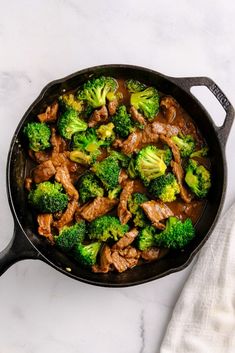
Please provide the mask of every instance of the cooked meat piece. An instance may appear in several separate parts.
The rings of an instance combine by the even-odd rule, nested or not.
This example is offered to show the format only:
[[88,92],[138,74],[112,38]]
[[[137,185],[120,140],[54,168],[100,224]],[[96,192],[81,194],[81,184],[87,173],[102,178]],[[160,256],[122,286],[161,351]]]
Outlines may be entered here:
[[86,220],[90,222],[100,216],[102,216],[109,212],[113,207],[117,205],[118,201],[119,200],[114,199],[112,200],[106,197],[97,197],[92,201],[86,204],[82,207],[80,211],[80,215]]
[[147,124],[143,131],[142,132],[142,138],[141,140],[143,144],[152,143],[156,143],[158,140],[159,136],[154,130],[154,125],[152,124]]
[[118,105],[118,101],[119,100],[115,99],[114,100],[108,103],[108,111],[110,116],[113,116],[116,112]]
[[170,137],[176,135],[180,132],[180,129],[176,126],[169,124],[162,123],[157,121],[154,121],[152,124],[152,131],[156,134],[161,134]]
[[33,179],[35,183],[40,183],[48,180],[54,175],[56,171],[53,164],[51,160],[49,160],[40,164],[34,169],[32,173],[33,175]]
[[47,107],[45,112],[41,114],[38,115],[38,120],[39,118],[40,122],[46,122],[50,123],[51,122],[55,122],[57,118],[58,106],[59,108],[57,101],[50,106]]
[[120,250],[125,248],[131,244],[137,236],[138,234],[138,230],[135,228],[134,228],[128,232],[113,245],[112,250]]
[[59,229],[60,229],[72,221],[76,210],[78,205],[78,203],[76,199],[72,199],[68,204],[66,211],[64,212],[59,220],[54,222],[53,225],[55,227]]
[[121,273],[122,272],[126,271],[129,268],[131,268],[137,265],[139,257],[137,254],[137,250],[136,253],[135,251],[136,257],[129,257],[121,256],[117,250],[116,250],[112,252],[112,262],[116,270]]
[[175,118],[177,113],[177,109],[179,106],[179,105],[172,97],[166,96],[161,99],[160,105],[163,109],[165,116],[168,122],[169,123],[171,124]]
[[39,226],[38,229],[38,233],[43,236],[47,238],[53,245],[54,241],[53,236],[52,237],[51,230],[51,226],[53,218],[52,219],[52,214],[39,214],[37,217],[37,221]]
[[184,176],[184,172],[182,167],[181,164],[178,163],[174,161],[172,161],[171,164],[172,170],[176,178],[180,188],[180,195],[183,200],[187,203],[190,203],[192,199],[192,196],[183,185]]
[[132,215],[130,211],[129,211],[127,207],[127,203],[129,198],[133,192],[134,181],[128,180],[126,180],[122,191],[120,195],[120,201],[118,205],[117,211],[119,219],[121,223],[121,224],[125,224],[131,219]]
[[122,146],[122,152],[127,155],[129,155],[136,151],[138,151],[140,143],[142,139],[142,131],[136,131],[132,133],[131,133],[126,140],[123,141]]
[[66,144],[62,137],[56,134],[56,130],[55,128],[51,128],[51,137],[50,141],[52,146],[53,152],[53,153],[57,153],[64,152],[66,148]]
[[35,161],[39,164],[48,160],[51,158],[51,152],[49,151],[43,151],[35,152],[31,150],[29,150],[29,156]]
[[120,174],[119,172],[119,177],[118,181],[120,185],[124,184],[127,179],[128,179],[128,175],[125,170],[126,169],[121,169]]
[[160,201],[150,200],[152,201],[148,201],[141,204],[141,208],[143,209],[147,216],[155,227],[160,229],[164,229],[166,227],[159,221],[161,221],[174,215],[173,214],[173,213],[167,205]]
[[149,248],[143,251],[141,251],[141,256],[144,260],[149,261],[153,261],[158,259],[160,254],[160,249],[155,247],[150,247],[152,248]]
[[133,120],[141,124],[142,125],[146,125],[146,121],[143,115],[139,113],[137,109],[135,107],[131,106],[130,111],[131,116]]
[[95,127],[96,125],[105,123],[108,119],[108,111],[106,107],[107,106],[102,106],[99,110],[95,110],[92,114],[89,120],[88,126],[91,127]]
[[110,268],[110,266],[112,263],[111,249],[110,248],[107,244],[105,244],[101,251],[100,260],[100,265],[96,265],[92,266],[92,271],[96,273],[105,273],[109,272]]
[[140,251],[136,249],[137,248],[130,246],[125,247],[127,248],[121,249],[119,250],[119,254],[127,259],[135,258],[139,259],[140,255]]
[[67,167],[66,166],[62,166],[56,168],[55,180],[62,184],[64,188],[70,199],[78,200],[79,194],[78,196],[78,192],[74,186],[71,181],[70,175]]
[[171,148],[174,159],[176,163],[181,164],[181,158],[179,149],[176,145],[169,137],[162,135],[160,135],[160,140],[164,143],[166,144]]
[[120,139],[116,138],[118,139],[115,139],[112,145],[112,147],[117,148],[122,148],[124,140]]
[[64,165],[68,168],[69,172],[73,173],[73,172],[77,171],[78,167],[78,164],[74,162],[72,162],[69,158],[69,153],[67,152],[59,153],[55,152],[55,154],[53,151],[51,158],[51,160],[55,168],[62,166],[64,166]]
[[33,181],[32,178],[27,177],[25,180],[25,189],[28,191],[30,191],[32,186]]

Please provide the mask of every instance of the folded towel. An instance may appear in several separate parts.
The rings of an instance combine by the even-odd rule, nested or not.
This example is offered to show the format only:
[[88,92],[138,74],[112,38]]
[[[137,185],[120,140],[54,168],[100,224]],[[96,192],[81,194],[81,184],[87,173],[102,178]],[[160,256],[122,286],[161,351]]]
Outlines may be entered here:
[[235,206],[234,204],[221,220],[205,245],[200,252],[197,260],[179,298],[174,310],[164,338],[161,346],[160,353],[235,353]]

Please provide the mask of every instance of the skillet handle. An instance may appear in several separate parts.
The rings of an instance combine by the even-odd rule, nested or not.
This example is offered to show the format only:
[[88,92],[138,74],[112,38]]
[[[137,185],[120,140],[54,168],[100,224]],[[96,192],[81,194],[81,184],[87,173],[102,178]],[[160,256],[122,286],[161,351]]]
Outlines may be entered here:
[[15,224],[13,236],[11,240],[7,246],[4,250],[0,252],[0,276],[10,267],[15,263],[22,260],[27,259],[39,259],[40,255],[38,252],[29,241],[21,230],[17,224]]
[[223,125],[220,127],[215,126],[218,135],[219,141],[220,139],[221,144],[225,145],[233,123],[234,117],[234,109],[232,105],[228,99],[222,91],[215,82],[211,79],[207,77],[185,77],[183,78],[174,78],[178,85],[180,85],[182,88],[190,93],[190,89],[194,86],[205,86],[209,89],[219,102],[222,106],[226,113],[226,116]]

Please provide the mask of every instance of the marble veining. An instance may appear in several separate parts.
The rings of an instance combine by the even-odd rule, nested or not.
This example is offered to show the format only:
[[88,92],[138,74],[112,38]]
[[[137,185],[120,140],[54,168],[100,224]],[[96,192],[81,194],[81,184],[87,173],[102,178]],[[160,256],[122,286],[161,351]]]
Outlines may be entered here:
[[[6,161],[11,138],[20,119],[28,107],[48,82],[89,66],[111,63],[124,63],[144,66],[171,76],[209,76],[222,88],[229,100],[235,103],[235,49],[233,44],[235,35],[234,17],[235,13],[235,3],[231,0],[224,2],[220,0],[176,1],[142,0],[120,0],[116,2],[104,0],[64,0],[6,1],[1,2],[0,23],[0,165],[0,221],[1,227],[0,250],[6,246],[13,233],[13,221],[7,201],[5,178]],[[118,289],[109,289],[90,286],[70,279],[39,261],[27,260],[14,265],[0,279],[0,353],[65,353],[157,353],[173,308],[191,268],[150,283],[134,287]],[[235,201],[235,172],[234,157],[235,127],[233,127],[227,146],[226,152],[228,163],[228,190],[224,211]]]

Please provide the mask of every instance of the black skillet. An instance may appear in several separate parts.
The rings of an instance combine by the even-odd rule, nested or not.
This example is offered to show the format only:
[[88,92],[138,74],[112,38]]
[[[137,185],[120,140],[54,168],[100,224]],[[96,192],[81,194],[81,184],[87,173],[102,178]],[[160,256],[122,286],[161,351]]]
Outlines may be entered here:
[[[110,287],[118,287],[135,285],[150,281],[183,269],[191,262],[193,258],[209,237],[218,219],[224,202],[227,179],[227,169],[225,157],[225,146],[234,118],[234,110],[231,104],[217,85],[209,78],[205,77],[183,78],[175,78],[166,76],[154,71],[140,67],[127,65],[106,65],[86,69],[73,74],[62,79],[51,82],[44,88],[39,96],[29,108],[23,117],[18,126],[12,140],[8,157],[7,170],[7,187],[10,206],[13,214],[15,227],[13,237],[9,244],[0,254],[0,275],[4,273],[9,267],[18,261],[25,259],[39,259],[72,278],[91,284]],[[183,252],[171,252],[164,258],[157,262],[136,267],[121,274],[114,273],[102,274],[96,274],[78,266],[75,262],[47,243],[45,239],[37,235],[36,225],[30,209],[27,203],[24,187],[24,181],[27,164],[27,156],[22,135],[22,128],[26,122],[33,120],[38,113],[43,111],[47,105],[53,102],[62,92],[76,88],[92,76],[106,75],[121,78],[134,78],[153,85],[166,94],[172,95],[190,115],[194,120],[208,143],[212,162],[212,186],[204,212],[196,226],[197,236]],[[221,127],[217,127],[205,109],[200,103],[190,92],[192,86],[206,86],[215,96],[226,112],[225,121]]]

